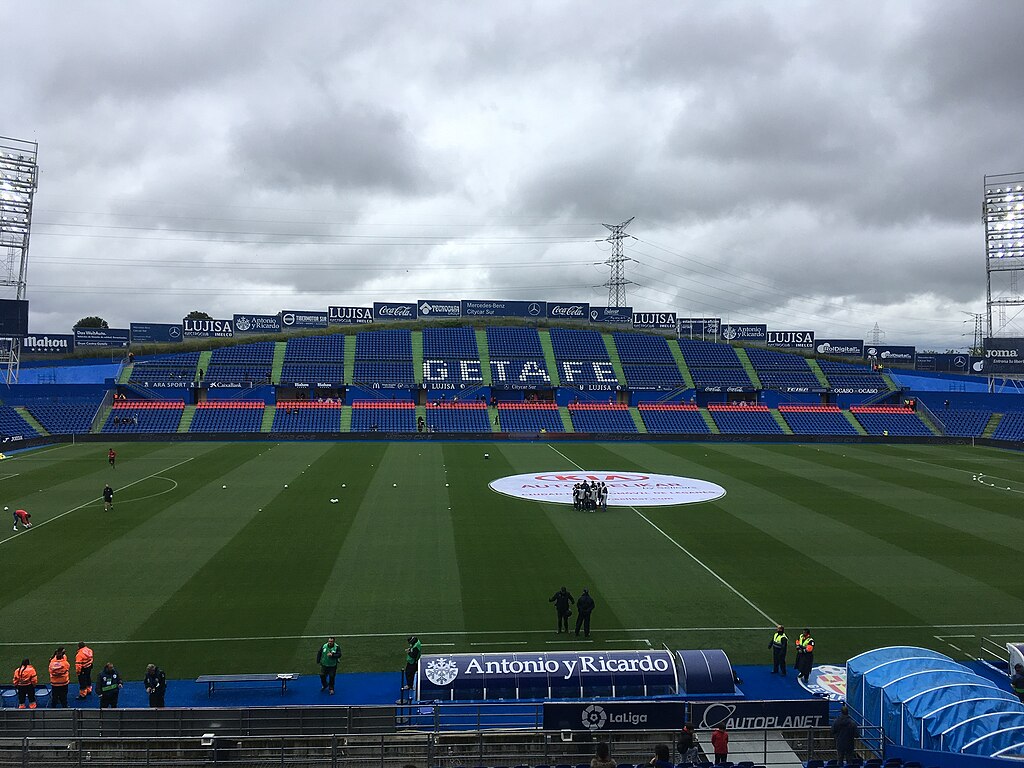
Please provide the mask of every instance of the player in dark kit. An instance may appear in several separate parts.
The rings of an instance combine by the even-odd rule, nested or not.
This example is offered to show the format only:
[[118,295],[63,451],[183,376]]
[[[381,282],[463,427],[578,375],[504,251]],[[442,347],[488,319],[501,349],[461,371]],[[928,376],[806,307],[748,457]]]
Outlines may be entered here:
[[115,468],[116,458],[116,453],[111,447],[108,451],[107,457],[109,465],[113,468]]
[[105,511],[110,511],[113,506],[113,500],[114,492],[110,485],[106,484],[103,490],[104,507]]
[[569,632],[568,620],[571,615],[571,606],[575,601],[572,595],[567,590],[563,585],[561,589],[552,596],[548,601],[555,604],[558,620],[558,633]]

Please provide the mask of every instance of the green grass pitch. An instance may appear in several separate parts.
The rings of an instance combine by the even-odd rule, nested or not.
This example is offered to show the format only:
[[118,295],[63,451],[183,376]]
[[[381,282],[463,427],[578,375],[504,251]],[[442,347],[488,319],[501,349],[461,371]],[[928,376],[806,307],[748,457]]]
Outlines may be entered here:
[[[565,650],[585,646],[555,632],[555,610],[546,600],[563,583],[576,595],[586,585],[597,600],[592,648],[725,648],[735,663],[768,663],[769,619],[787,624],[792,638],[805,623],[816,631],[816,661],[842,663],[853,654],[883,645],[920,644],[963,658],[978,653],[982,637],[1024,637],[1024,582],[1016,571],[1024,545],[1024,466],[1018,453],[971,447],[762,444],[325,442],[319,443],[123,443],[115,470],[106,465],[106,443],[67,445],[23,453],[0,463],[1,505],[30,510],[36,528],[15,535],[10,517],[0,536],[0,668],[11,669],[27,654],[41,668],[56,645],[89,641],[101,663],[111,659],[128,675],[156,662],[174,678],[217,672],[314,672],[315,648],[326,633],[341,637],[345,671],[398,670],[407,633],[420,634],[426,652]],[[498,495],[486,486],[495,477],[534,471],[572,470],[642,470],[706,479],[727,488],[724,499],[702,504],[590,513]],[[99,493],[108,480],[117,491],[114,511],[104,512]]]

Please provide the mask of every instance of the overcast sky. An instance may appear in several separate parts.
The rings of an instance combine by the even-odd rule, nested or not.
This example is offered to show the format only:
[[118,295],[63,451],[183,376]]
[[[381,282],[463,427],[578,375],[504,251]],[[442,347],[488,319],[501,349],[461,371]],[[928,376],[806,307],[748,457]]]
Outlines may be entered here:
[[941,349],[966,346],[973,326],[962,313],[985,309],[984,245],[980,209],[983,175],[1024,170],[1023,3],[1015,0],[861,2],[397,3],[287,2],[0,2],[6,33],[0,134],[38,141],[40,169],[28,276],[32,332],[65,332],[83,315],[101,314],[115,328],[133,321],[174,322],[194,308],[214,315],[369,304],[373,299],[496,298],[605,302],[608,248],[601,225],[636,217],[631,226],[628,303],[639,309],[766,323],[773,329],[815,329],[821,337],[864,338],[877,321],[888,341]]

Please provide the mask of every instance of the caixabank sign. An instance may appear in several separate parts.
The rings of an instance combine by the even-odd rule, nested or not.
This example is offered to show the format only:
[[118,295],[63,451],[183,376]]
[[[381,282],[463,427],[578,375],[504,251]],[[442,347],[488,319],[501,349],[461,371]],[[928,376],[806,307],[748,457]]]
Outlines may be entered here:
[[984,339],[984,373],[989,374],[1024,374],[1024,338],[997,337]]

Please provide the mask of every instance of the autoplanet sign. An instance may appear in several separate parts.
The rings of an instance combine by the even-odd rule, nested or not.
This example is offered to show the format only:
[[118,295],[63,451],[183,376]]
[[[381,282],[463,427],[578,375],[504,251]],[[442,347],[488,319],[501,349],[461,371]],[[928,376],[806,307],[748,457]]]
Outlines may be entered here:
[[605,483],[608,488],[608,506],[615,507],[671,506],[716,500],[726,494],[725,489],[714,483],[692,478],[641,472],[617,471],[588,471],[577,471],[530,473],[499,478],[488,484],[491,489],[502,494],[532,501],[563,504],[573,504],[573,486],[584,481]]

